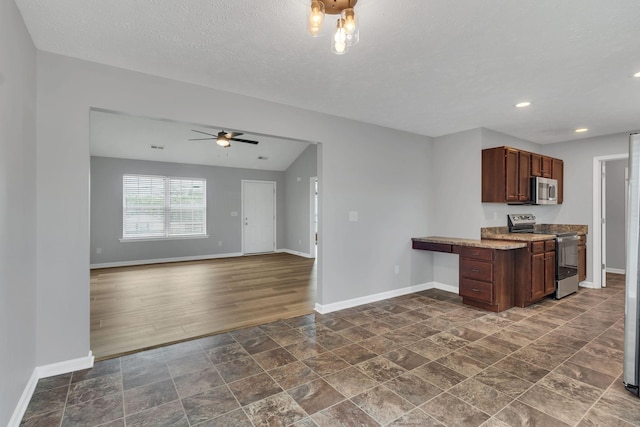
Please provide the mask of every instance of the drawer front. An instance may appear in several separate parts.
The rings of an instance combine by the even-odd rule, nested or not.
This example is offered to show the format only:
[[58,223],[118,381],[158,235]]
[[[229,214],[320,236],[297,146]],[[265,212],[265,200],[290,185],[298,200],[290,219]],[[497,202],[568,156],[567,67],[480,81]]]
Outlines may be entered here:
[[493,265],[491,262],[465,258],[460,257],[460,276],[472,279],[490,282],[494,281],[493,280]]
[[543,241],[537,241],[535,242],[531,242],[530,245],[530,250],[532,254],[543,253],[545,250],[545,242]]
[[423,242],[417,241],[413,241],[413,246],[412,244],[413,249],[420,249],[422,250],[433,251],[451,253],[452,251],[452,245],[436,243]]
[[488,283],[466,278],[460,278],[459,295],[463,297],[491,304],[493,303],[493,287],[491,283]]
[[556,243],[555,240],[549,240],[544,242],[545,246],[545,251],[555,251],[556,247]]
[[467,258],[472,258],[484,260],[489,260],[489,261],[493,260],[493,250],[486,248],[466,247],[462,247],[460,255]]

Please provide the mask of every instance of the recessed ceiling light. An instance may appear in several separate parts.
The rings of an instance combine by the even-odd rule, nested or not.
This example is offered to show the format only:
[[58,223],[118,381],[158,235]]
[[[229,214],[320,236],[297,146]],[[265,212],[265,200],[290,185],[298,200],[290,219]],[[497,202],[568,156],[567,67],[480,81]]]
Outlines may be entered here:
[[640,78],[640,71],[638,72],[636,72],[633,76],[633,77],[638,78]]
[[588,131],[588,128],[577,128],[576,130],[575,128],[575,133],[583,133]]
[[531,105],[531,102],[525,101],[526,102],[522,102],[515,104],[515,107],[519,108],[523,108],[527,107]]

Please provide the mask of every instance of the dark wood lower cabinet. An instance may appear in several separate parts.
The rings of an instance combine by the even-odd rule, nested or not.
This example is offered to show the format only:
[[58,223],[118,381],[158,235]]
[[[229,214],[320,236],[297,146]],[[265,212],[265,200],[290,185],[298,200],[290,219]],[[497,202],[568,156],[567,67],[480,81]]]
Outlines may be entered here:
[[513,306],[514,302],[513,287],[515,276],[513,267],[515,250],[498,250],[483,248],[462,247],[460,251],[459,270],[459,295],[463,297],[463,303],[495,312],[503,311]]
[[548,241],[530,242],[526,250],[520,250],[516,256],[516,269],[517,273],[515,295],[515,305],[519,307],[525,307],[555,292],[555,273],[556,264],[555,241],[549,239]]
[[586,239],[586,235],[581,235],[578,245],[578,278],[579,282],[586,280],[587,276],[587,262]]

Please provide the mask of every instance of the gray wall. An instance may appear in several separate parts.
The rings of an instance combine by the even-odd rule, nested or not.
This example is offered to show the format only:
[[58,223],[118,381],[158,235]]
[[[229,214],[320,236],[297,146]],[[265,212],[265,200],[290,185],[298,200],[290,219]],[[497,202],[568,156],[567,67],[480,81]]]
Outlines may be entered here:
[[[430,234],[429,204],[432,199],[429,180],[430,138],[175,81],[38,51],[37,144],[37,249],[38,304],[37,333],[37,364],[42,365],[86,356],[89,350],[89,260],[90,247],[89,214],[89,110],[94,107],[144,116],[207,124],[213,117],[226,127],[322,143],[318,174],[320,182],[320,223],[317,302],[327,304],[405,287],[431,277],[431,266],[425,263],[426,256],[414,255],[409,237]],[[349,211],[359,211],[359,222],[349,222]],[[399,274],[394,273],[394,265],[399,265]]]
[[35,163],[36,135],[35,131],[36,87],[36,52],[19,12],[12,0],[0,0],[0,425],[7,425],[23,391],[36,366],[35,304],[36,286],[36,214],[36,167]]
[[[282,249],[285,238],[285,197],[284,172],[196,165],[99,157],[91,157],[91,264],[97,264],[117,262],[237,253],[242,252],[241,195],[241,180],[276,181],[277,239],[277,247]],[[196,239],[126,242],[118,241],[122,236],[122,178],[123,174],[141,174],[180,177],[205,178],[207,182],[207,233],[210,238]],[[96,248],[101,248],[102,254],[97,254]],[[238,216],[231,216],[231,212],[236,212]]]
[[625,271],[626,261],[625,234],[625,170],[628,166],[628,159],[621,160],[606,161],[606,218],[607,222],[606,237],[606,267]]
[[[564,160],[564,204],[558,209],[555,222],[560,223],[587,224],[590,232],[593,230],[593,194],[594,190],[593,181],[593,169],[594,157],[628,154],[629,133],[617,134],[547,145],[544,146],[544,154]],[[593,237],[587,236],[587,282],[593,282]]]
[[290,166],[285,173],[285,198],[286,202],[285,213],[286,223],[284,248],[314,256],[316,255],[310,252],[310,228],[311,208],[310,178],[317,176],[317,146],[311,143]]

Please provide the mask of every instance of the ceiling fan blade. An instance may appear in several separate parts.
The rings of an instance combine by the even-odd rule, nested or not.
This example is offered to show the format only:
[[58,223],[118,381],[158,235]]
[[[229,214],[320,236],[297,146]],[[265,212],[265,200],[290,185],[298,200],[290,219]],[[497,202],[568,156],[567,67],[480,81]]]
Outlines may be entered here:
[[243,133],[239,133],[231,132],[226,134],[229,138],[234,138],[238,136],[243,135]]
[[256,141],[248,140],[236,138],[230,138],[230,140],[240,142],[253,144],[257,144],[260,142]]
[[205,132],[197,130],[193,130],[192,128],[192,131],[203,134],[208,135],[213,137],[217,137],[219,135],[213,134],[212,134]]
[[213,140],[216,138],[198,138],[194,139],[187,139],[190,141],[205,140]]

